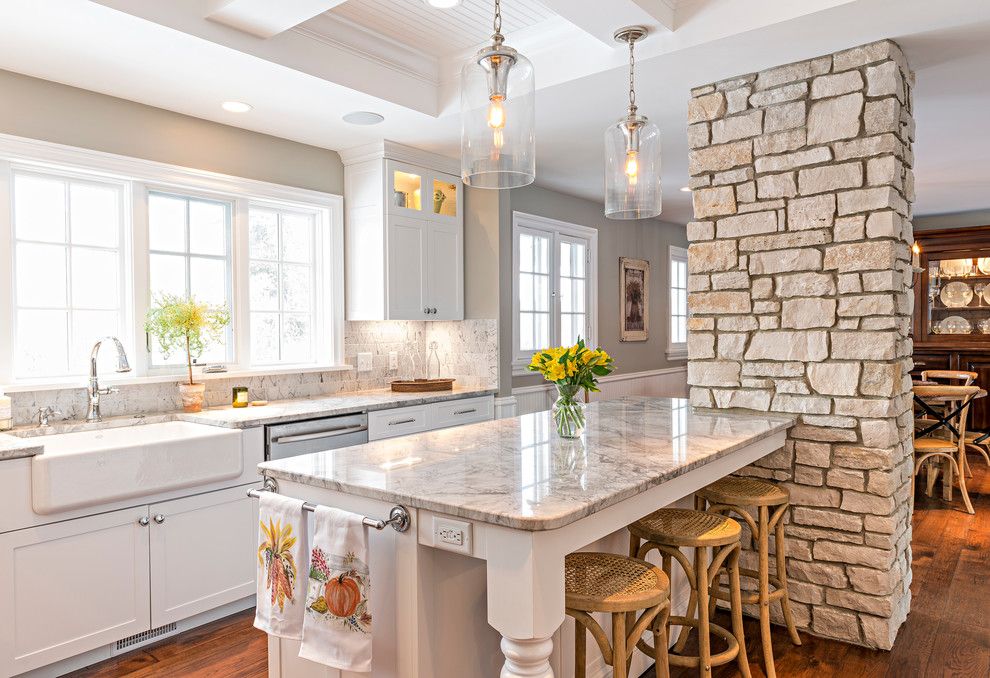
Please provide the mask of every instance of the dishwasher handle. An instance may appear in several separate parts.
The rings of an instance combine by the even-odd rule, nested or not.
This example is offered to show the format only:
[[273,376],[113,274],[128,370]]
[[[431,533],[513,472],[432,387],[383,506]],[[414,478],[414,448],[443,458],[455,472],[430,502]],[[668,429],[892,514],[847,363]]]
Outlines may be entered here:
[[284,444],[307,441],[326,438],[330,438],[365,431],[368,429],[367,425],[355,425],[351,426],[337,427],[309,433],[283,436],[272,438],[271,443],[276,444]]

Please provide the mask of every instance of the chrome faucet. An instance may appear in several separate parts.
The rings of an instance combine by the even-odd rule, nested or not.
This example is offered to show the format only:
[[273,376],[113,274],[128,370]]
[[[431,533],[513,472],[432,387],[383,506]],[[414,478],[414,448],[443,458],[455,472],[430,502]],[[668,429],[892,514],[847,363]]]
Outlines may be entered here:
[[114,342],[117,350],[117,358],[118,364],[116,372],[123,373],[131,371],[124,347],[117,337],[104,337],[96,342],[92,348],[88,392],[89,406],[86,421],[101,421],[100,402],[102,396],[118,392],[117,388],[100,388],[97,371],[97,359],[100,348],[104,341],[110,340]]

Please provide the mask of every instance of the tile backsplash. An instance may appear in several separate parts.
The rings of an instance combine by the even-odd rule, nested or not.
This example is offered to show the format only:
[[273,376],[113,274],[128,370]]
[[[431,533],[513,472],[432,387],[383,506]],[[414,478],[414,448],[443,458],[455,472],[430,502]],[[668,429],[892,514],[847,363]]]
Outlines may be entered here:
[[[426,376],[429,343],[436,341],[441,364],[441,376],[456,378],[458,386],[497,388],[497,320],[457,321],[360,321],[345,323],[344,363],[357,367],[357,353],[372,353],[372,369],[366,372],[348,371],[318,372],[227,378],[214,374],[206,382],[206,405],[213,406],[229,404],[232,386],[247,386],[252,399],[278,400],[323,396],[339,393],[387,387],[391,380]],[[181,407],[175,382],[121,385],[119,392],[102,399],[103,417],[176,411]],[[10,394],[14,426],[31,424],[39,408],[53,406],[62,413],[57,419],[78,420],[84,418],[87,410],[86,388],[80,378],[80,387],[17,392]],[[389,371],[389,353],[397,352],[398,370]]]

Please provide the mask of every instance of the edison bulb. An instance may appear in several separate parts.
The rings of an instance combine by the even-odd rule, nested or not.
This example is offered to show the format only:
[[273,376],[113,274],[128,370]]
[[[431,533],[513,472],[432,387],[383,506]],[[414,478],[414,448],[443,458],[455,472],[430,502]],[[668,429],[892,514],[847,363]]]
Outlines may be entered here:
[[625,169],[624,170],[631,184],[635,182],[638,176],[639,167],[638,158],[638,154],[636,150],[631,150],[626,153]]
[[503,104],[503,97],[497,96],[493,96],[490,100],[491,102],[488,110],[487,123],[490,128],[499,130],[505,127],[505,112]]

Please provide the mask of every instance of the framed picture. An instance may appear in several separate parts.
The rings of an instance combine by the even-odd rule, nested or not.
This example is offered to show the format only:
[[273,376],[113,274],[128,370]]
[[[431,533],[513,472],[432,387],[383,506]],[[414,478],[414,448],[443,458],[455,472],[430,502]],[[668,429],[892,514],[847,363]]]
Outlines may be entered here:
[[640,259],[621,257],[619,281],[620,287],[620,341],[646,341],[649,336],[649,261]]

